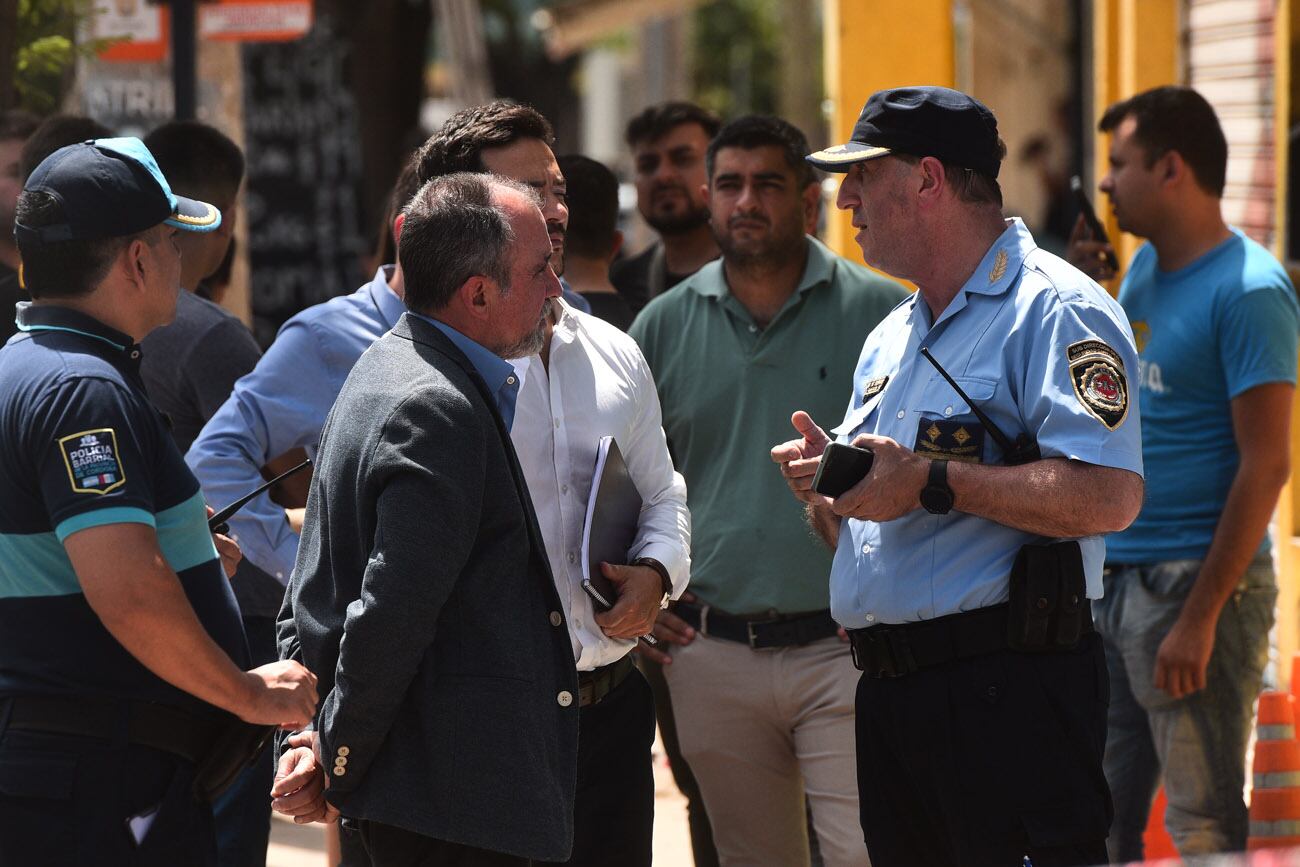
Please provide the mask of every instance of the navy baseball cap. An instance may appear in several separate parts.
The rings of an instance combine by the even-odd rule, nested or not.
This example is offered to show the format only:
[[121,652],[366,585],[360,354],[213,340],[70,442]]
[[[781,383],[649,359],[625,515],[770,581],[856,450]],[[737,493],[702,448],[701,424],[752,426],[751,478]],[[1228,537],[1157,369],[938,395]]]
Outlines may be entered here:
[[992,178],[997,178],[1002,156],[995,116],[983,103],[959,91],[937,86],[915,86],[878,91],[870,96],[855,125],[849,142],[810,154],[805,158],[816,167],[831,172],[847,172],[852,164],[894,153],[902,153],[920,157],[933,156],[945,162],[971,169]]
[[61,205],[62,221],[32,228],[15,221],[14,237],[27,248],[74,240],[95,240],[132,235],[164,222],[181,230],[204,232],[215,230],[221,224],[221,212],[211,204],[175,195],[147,147],[136,137],[94,139],[60,148],[40,163],[27,179],[24,190],[46,193]]

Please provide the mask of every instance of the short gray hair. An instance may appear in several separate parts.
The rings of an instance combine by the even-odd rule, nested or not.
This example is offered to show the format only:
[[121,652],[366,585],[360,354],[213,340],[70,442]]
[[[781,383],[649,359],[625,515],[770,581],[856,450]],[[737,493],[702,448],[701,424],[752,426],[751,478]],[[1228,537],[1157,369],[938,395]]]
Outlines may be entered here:
[[499,188],[517,191],[536,204],[540,201],[536,191],[515,181],[481,173],[458,173],[434,178],[423,185],[402,211],[404,218],[398,250],[405,282],[405,303],[410,310],[432,312],[442,309],[451,301],[459,287],[474,276],[487,276],[508,290],[513,257],[510,249],[515,240],[508,213],[493,198]]

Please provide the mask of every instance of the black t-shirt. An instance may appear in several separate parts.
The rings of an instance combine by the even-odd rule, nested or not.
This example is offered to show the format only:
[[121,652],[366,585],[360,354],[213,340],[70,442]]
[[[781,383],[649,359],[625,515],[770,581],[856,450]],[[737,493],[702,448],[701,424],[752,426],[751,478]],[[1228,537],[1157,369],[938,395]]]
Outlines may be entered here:
[[592,314],[626,332],[636,314],[622,295],[606,292],[584,292],[580,293],[590,306]]
[[671,289],[693,273],[674,273],[667,270],[662,243],[656,242],[642,252],[614,263],[610,271],[610,281],[626,301],[634,315],[641,310],[650,299]]

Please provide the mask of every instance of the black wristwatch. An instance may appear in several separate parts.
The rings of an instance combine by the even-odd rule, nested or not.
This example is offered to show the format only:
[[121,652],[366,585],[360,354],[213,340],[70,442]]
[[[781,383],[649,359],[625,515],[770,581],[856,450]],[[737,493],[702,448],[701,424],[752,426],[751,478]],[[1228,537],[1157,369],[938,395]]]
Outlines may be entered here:
[[923,508],[933,514],[946,514],[953,508],[954,496],[951,488],[947,482],[947,460],[932,460],[930,467],[927,483],[920,493],[920,502]]

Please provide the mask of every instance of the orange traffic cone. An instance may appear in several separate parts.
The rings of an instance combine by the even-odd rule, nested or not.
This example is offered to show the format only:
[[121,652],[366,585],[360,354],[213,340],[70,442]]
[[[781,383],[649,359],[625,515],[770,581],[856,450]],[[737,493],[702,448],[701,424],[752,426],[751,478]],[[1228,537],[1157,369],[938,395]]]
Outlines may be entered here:
[[1177,858],[1178,852],[1164,824],[1164,818],[1167,805],[1165,790],[1161,785],[1154,800],[1147,827],[1143,835],[1144,858],[1148,861]]
[[1287,693],[1265,691],[1259,698],[1253,772],[1253,790],[1250,808],[1250,834],[1247,849],[1252,850],[1300,846],[1300,745],[1295,736],[1295,719],[1292,696]]

